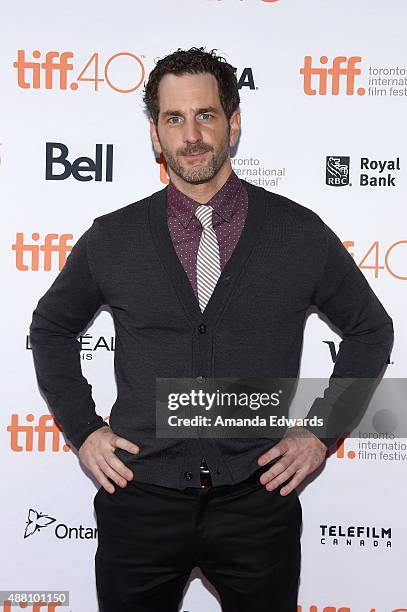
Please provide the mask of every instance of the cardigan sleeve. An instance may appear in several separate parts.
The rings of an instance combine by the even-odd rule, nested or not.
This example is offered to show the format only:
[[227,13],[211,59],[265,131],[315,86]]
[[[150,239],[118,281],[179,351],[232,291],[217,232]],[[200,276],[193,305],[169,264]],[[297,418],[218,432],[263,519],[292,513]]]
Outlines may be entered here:
[[92,274],[88,256],[89,241],[92,235],[93,225],[86,230],[73,247],[63,267],[48,290],[39,300],[33,313],[30,328],[30,341],[38,384],[45,397],[54,416],[75,448],[78,449],[90,433],[107,424],[95,411],[95,405],[91,392],[92,387],[82,373],[80,355],[80,343],[77,338],[104,302],[103,296]]
[[327,225],[323,224],[326,248],[323,268],[315,290],[313,302],[317,307],[342,333],[342,338],[332,374],[327,387],[322,398],[317,398],[312,405],[307,417],[322,417],[324,423],[323,427],[307,427],[329,447],[337,442],[343,434],[351,432],[353,428],[352,423],[364,414],[367,399],[383,371],[390,352],[393,340],[393,325],[392,320],[381,303],[352,257],[338,237]]

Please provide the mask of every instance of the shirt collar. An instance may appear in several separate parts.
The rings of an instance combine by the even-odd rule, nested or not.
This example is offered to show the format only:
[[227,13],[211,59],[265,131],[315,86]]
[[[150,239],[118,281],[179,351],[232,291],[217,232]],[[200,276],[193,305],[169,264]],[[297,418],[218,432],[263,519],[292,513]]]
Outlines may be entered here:
[[[230,222],[232,216],[238,204],[240,194],[243,186],[233,169],[225,183],[206,204],[212,206],[215,212],[225,221]],[[170,181],[168,188],[167,197],[168,205],[172,214],[176,216],[185,228],[188,226],[192,218],[195,218],[195,210],[200,204],[182,192]]]

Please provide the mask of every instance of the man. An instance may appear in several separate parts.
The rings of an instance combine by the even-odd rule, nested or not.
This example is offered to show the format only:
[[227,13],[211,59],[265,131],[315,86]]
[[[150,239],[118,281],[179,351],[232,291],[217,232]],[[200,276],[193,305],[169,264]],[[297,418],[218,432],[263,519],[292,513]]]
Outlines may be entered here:
[[[85,465],[101,485],[94,502],[100,539],[96,556],[96,580],[101,612],[176,612],[192,568],[197,565],[218,590],[224,612],[296,612],[300,563],[301,508],[295,488],[325,460],[327,448],[344,431],[347,423],[346,402],[331,399],[346,396],[349,379],[374,380],[383,370],[393,339],[392,321],[342,243],[314,212],[288,199],[238,179],[231,166],[230,149],[236,145],[240,131],[239,95],[233,67],[212,52],[194,48],[177,51],[159,61],[150,75],[145,91],[153,148],[167,160],[170,185],[140,201],[98,217],[76,243],[62,270],[34,310],[30,333],[38,381],[54,413]],[[297,378],[305,317],[310,305],[316,305],[344,334],[326,396],[315,401],[308,414],[336,424],[318,432],[318,428],[292,428],[279,440],[264,438],[182,439],[157,437],[155,427],[156,378],[195,378],[201,383],[208,377],[266,377]],[[107,425],[96,413],[90,386],[81,371],[77,338],[103,303],[111,307],[116,329],[115,368],[119,392]]]

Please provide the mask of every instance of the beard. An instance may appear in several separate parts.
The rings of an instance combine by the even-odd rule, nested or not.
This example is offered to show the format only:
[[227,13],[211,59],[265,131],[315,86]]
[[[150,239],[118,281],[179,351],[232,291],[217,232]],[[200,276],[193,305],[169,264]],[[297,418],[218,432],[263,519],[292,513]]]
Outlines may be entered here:
[[[167,163],[171,170],[187,183],[194,184],[200,184],[210,181],[219,171],[230,154],[229,137],[229,133],[227,133],[215,152],[213,146],[203,143],[197,143],[179,151],[177,155],[173,155],[171,151],[163,147],[161,142],[162,153]],[[187,167],[183,166],[178,157],[202,152],[203,153],[213,153],[206,156],[205,160],[197,163],[195,166]]]

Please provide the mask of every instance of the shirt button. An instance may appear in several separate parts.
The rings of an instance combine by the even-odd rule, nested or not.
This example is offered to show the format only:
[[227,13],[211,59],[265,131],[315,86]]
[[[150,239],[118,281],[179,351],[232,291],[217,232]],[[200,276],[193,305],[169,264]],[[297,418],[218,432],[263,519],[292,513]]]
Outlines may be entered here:
[[206,379],[202,376],[198,376],[197,378],[196,376],[196,380],[199,382],[202,382]]
[[188,471],[184,473],[184,478],[188,480],[191,480],[193,477],[193,473]]
[[198,326],[198,329],[201,334],[202,334],[206,333],[206,325],[202,323]]

